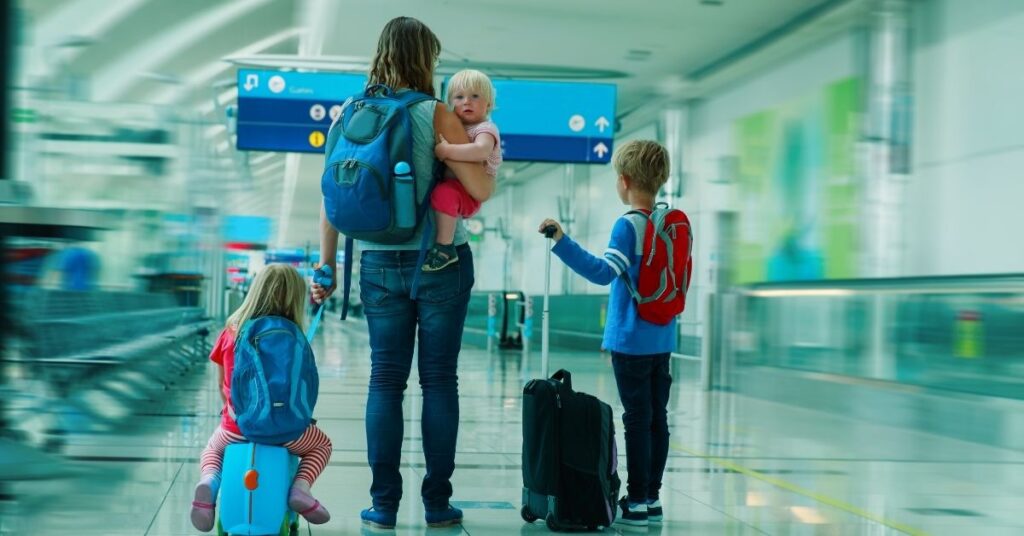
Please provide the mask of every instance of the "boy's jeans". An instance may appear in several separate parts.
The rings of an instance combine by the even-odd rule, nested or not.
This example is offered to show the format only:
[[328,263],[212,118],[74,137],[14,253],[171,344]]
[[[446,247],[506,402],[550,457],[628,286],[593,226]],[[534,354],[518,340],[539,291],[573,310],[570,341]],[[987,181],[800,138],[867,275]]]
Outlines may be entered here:
[[667,408],[672,380],[669,370],[670,353],[647,355],[632,355],[612,352],[612,361],[619,393],[624,408],[623,421],[625,432],[628,477],[627,491],[630,502],[637,503],[658,499],[668,455],[669,437],[667,418]]
[[414,342],[418,339],[418,372],[423,395],[421,426],[426,467],[421,492],[427,510],[446,510],[452,493],[450,479],[453,473],[459,418],[457,363],[471,289],[474,283],[472,255],[468,246],[458,246],[459,262],[441,271],[420,274],[417,300],[413,301],[409,295],[414,274],[420,270],[416,263],[420,251],[365,251],[362,256],[360,274],[360,293],[369,330],[371,353],[371,373],[366,411],[366,427],[368,460],[372,473],[371,494],[375,510],[396,513],[402,495],[401,454],[404,433],[402,404],[414,352]]

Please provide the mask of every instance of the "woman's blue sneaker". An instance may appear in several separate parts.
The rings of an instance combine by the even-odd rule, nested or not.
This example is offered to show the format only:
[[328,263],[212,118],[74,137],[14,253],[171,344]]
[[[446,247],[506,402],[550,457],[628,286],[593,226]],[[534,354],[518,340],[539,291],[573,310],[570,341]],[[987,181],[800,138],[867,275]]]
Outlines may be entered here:
[[445,510],[426,510],[425,515],[425,519],[428,526],[433,528],[444,527],[461,524],[463,520],[463,510],[450,506]]
[[650,522],[661,522],[663,519],[663,510],[662,505],[658,499],[654,499],[652,500],[648,500],[647,504],[648,514],[648,518]]
[[383,529],[394,529],[396,525],[397,513],[393,512],[383,512],[371,507],[362,511],[360,515],[363,523],[374,528]]

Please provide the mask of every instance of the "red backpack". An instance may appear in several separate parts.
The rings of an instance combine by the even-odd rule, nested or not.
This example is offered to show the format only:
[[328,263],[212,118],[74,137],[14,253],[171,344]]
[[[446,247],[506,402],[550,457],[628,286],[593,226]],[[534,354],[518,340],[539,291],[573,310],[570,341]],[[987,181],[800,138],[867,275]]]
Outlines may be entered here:
[[693,237],[688,217],[683,211],[669,208],[666,203],[658,203],[652,212],[637,210],[630,211],[625,216],[634,227],[638,244],[643,243],[638,283],[635,287],[625,271],[623,275],[628,290],[636,302],[640,318],[654,324],[665,325],[684,311],[686,296],[692,271],[692,247]]

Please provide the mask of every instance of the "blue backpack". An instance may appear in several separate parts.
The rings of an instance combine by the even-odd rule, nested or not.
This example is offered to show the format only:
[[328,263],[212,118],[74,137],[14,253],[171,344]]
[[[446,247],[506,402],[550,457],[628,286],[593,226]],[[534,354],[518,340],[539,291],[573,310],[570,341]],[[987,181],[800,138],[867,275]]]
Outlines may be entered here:
[[[412,157],[413,135],[410,108],[415,104],[436,98],[414,91],[395,92],[386,86],[378,84],[369,87],[349,99],[327,136],[325,166],[321,181],[326,216],[334,228],[345,236],[343,319],[347,316],[348,300],[351,283],[351,253],[354,240],[364,240],[382,244],[403,244],[414,236],[430,207],[430,192],[441,169],[437,164],[431,172],[435,177],[426,192],[417,191]],[[430,229],[429,219],[424,231],[419,264],[423,263]],[[415,299],[416,278],[411,296]]]
[[241,432],[252,442],[268,444],[282,444],[299,438],[312,422],[312,414],[317,400],[319,383],[313,352],[305,336],[296,324],[283,317],[267,316],[247,321],[236,342],[231,388],[231,402],[236,414],[235,419]]

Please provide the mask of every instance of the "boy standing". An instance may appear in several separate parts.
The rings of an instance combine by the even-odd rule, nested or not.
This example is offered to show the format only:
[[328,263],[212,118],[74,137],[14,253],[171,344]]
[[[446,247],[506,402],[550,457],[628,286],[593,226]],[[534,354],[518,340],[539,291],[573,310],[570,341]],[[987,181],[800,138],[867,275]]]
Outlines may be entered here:
[[[663,514],[659,496],[669,448],[667,408],[672,380],[670,373],[670,353],[676,348],[676,318],[663,326],[641,319],[624,277],[628,277],[636,288],[644,244],[644,229],[639,229],[625,216],[619,218],[614,225],[608,247],[601,258],[592,255],[567,236],[556,221],[548,219],[541,224],[540,231],[551,225],[556,227],[553,252],[573,270],[595,284],[611,285],[603,346],[610,351],[618,390],[623,405],[628,477],[627,495],[619,501],[620,514],[617,522],[634,526],[646,526],[650,522],[661,522]],[[659,189],[667,181],[669,162],[667,150],[655,141],[628,141],[615,152],[613,163],[618,176],[617,189],[620,199],[634,211],[652,212]]]

